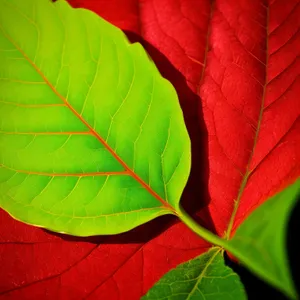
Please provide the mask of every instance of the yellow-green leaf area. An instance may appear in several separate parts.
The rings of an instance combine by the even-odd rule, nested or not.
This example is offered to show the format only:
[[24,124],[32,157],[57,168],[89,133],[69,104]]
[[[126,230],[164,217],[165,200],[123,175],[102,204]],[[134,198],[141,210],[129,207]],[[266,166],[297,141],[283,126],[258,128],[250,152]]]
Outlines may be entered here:
[[171,84],[163,78],[140,44],[131,44],[120,30],[88,10],[71,8],[65,0],[59,0],[54,3],[47,0],[1,0],[0,5],[0,165],[0,206],[18,220],[55,231],[78,235],[114,234],[127,231],[156,217],[167,214],[177,214],[180,198],[190,172],[190,142],[177,96]]

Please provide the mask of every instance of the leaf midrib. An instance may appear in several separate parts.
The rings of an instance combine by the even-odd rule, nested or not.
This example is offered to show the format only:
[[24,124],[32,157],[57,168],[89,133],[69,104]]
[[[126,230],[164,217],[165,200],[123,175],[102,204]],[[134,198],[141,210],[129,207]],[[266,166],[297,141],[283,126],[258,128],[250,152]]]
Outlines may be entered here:
[[266,28],[266,61],[265,65],[266,67],[265,78],[265,82],[263,88],[262,98],[258,121],[252,148],[247,164],[246,170],[241,182],[240,187],[238,191],[237,197],[234,201],[234,207],[228,225],[224,238],[229,240],[230,238],[234,223],[241,199],[249,178],[255,169],[250,170],[250,166],[253,158],[255,149],[257,144],[263,115],[266,92],[266,88],[268,83],[268,75],[267,68],[269,55],[268,57],[269,50],[268,52],[269,24],[269,5],[266,9],[266,17],[267,21]]
[[[205,275],[208,268],[213,262],[215,258],[219,253],[222,249],[223,248],[215,248],[215,251],[216,251],[208,261],[205,266],[204,268],[199,275],[197,280],[193,288],[186,299],[187,300],[189,300],[192,295],[198,287],[198,286],[201,282],[204,276]],[[213,251],[214,250],[212,247],[211,251]]]
[[107,143],[88,123],[69,103],[55,88],[51,83],[41,71],[35,64],[26,54],[14,41],[11,37],[6,34],[1,27],[1,30],[5,36],[14,46],[24,57],[42,78],[45,82],[50,88],[63,102],[71,111],[89,130],[91,134],[95,136],[95,137],[112,155],[124,168],[129,174],[132,177],[140,184],[167,209],[174,214],[177,215],[177,213],[173,207],[169,203],[163,199],[146,183],[136,174],[130,169],[127,165],[115,152]]

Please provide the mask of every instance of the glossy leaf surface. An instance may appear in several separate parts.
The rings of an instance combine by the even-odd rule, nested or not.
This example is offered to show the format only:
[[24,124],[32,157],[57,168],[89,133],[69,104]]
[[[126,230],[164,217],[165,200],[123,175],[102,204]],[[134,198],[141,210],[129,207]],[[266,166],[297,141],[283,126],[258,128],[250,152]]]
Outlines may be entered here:
[[190,165],[190,144],[175,90],[166,80],[161,77],[155,66],[139,44],[130,44],[122,32],[90,11],[72,8],[63,0],[53,3],[48,0],[20,0],[8,1],[2,0],[1,5],[1,70],[1,101],[0,106],[1,128],[1,192],[0,205],[17,219],[55,231],[84,236],[100,234],[114,234],[129,230],[158,216],[175,212],[189,173]]

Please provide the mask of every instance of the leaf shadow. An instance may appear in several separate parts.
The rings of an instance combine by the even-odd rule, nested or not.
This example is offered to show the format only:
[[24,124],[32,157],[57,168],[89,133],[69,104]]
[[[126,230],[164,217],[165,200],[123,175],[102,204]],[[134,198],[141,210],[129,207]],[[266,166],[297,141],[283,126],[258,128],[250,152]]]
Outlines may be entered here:
[[[191,140],[192,162],[191,170],[188,182],[184,190],[181,200],[181,204],[185,211],[195,219],[198,223],[215,232],[213,222],[207,209],[207,206],[210,200],[208,190],[208,143],[207,132],[200,103],[200,97],[189,87],[183,74],[175,68],[165,55],[148,42],[135,33],[128,31],[123,31],[132,43],[138,42],[142,44],[156,65],[163,77],[170,81],[176,90],[184,116],[187,129]],[[173,216],[163,216],[142,225],[128,232],[111,236],[77,237],[53,233],[52,234],[60,236],[64,239],[70,241],[82,241],[96,243],[136,243],[149,241],[163,232],[179,220]],[[201,216],[206,216],[205,220],[201,219],[197,214],[201,209]]]

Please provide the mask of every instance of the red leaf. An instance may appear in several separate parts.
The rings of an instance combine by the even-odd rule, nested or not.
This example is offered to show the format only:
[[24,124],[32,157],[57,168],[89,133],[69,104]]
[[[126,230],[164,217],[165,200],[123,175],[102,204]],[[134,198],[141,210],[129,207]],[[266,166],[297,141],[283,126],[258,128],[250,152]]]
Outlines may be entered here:
[[[269,196],[300,175],[300,99],[300,41],[300,0],[249,1],[245,0],[217,0],[212,4],[207,0],[68,0],[75,7],[84,7],[92,10],[124,30],[131,40],[143,43],[163,75],[173,83],[179,96],[192,142],[192,173],[183,198],[185,208],[190,211],[199,211],[200,221],[222,235],[227,228],[233,209],[235,199],[239,198],[239,207],[232,226],[234,230],[246,216]],[[0,299],[139,299],[163,274],[176,265],[205,251],[208,245],[179,222],[166,229],[175,219],[166,217],[156,220],[129,233],[117,236],[86,239],[59,236],[19,223],[0,210]]]
[[261,1],[225,0],[227,1],[216,1],[212,14],[209,50],[207,54],[205,73],[200,92],[204,117],[209,139],[208,143],[209,163],[209,194],[211,199],[208,208],[218,234],[223,235],[234,212],[234,199],[239,203],[232,225],[234,231],[247,215],[271,195],[300,175],[300,58],[300,9],[299,0],[273,1],[267,6]]
[[1,210],[0,215],[1,230],[0,235],[0,263],[1,267],[0,280],[0,299],[19,299],[23,300],[50,299],[137,299],[151,287],[155,281],[171,268],[184,261],[206,250],[209,245],[200,239],[181,223],[175,224],[163,233],[151,239],[156,233],[159,223],[152,222],[147,228],[139,228],[133,233],[106,238],[100,237],[90,238],[86,241],[80,238],[56,236],[40,229],[17,222]]

